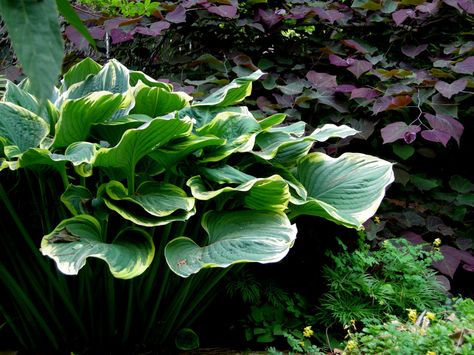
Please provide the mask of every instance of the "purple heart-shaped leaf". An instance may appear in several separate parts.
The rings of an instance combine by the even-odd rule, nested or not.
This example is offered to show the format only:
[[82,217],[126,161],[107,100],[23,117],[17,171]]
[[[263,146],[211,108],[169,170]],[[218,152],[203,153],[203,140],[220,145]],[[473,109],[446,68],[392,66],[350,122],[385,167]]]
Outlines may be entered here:
[[170,27],[170,23],[165,21],[157,21],[159,22],[155,22],[150,25],[150,30],[152,30],[154,34],[154,36],[159,36],[163,30],[167,29]]
[[416,17],[415,11],[406,9],[400,9],[402,10],[398,10],[392,13],[392,18],[396,24],[398,26],[404,22],[407,18],[412,18]]
[[372,65],[370,62],[363,60],[355,60],[353,64],[349,67],[346,69],[348,70],[352,73],[358,78],[363,74],[368,71],[372,69]]
[[421,129],[419,126],[413,125],[408,126],[405,122],[400,121],[398,122],[394,122],[388,125],[381,129],[381,133],[383,140],[383,144],[390,143],[400,139],[404,139],[408,144],[412,143],[416,139],[416,135]]
[[421,12],[431,14],[435,14],[438,10],[441,4],[441,1],[437,0],[435,0],[431,3],[426,3],[416,6],[416,10]]
[[269,28],[273,27],[274,26],[283,19],[283,17],[275,11],[271,10],[267,10],[259,9],[258,11],[258,15],[262,22]]
[[428,121],[433,130],[439,131],[448,134],[455,139],[459,146],[460,143],[460,139],[464,129],[464,126],[458,121],[452,117],[447,115],[439,114],[435,116],[427,113],[425,113],[425,117]]
[[402,53],[411,58],[414,58],[421,53],[427,49],[428,45],[427,44],[424,44],[416,46],[414,45],[403,45],[401,49]]
[[474,56],[470,56],[464,60],[455,64],[454,68],[453,66],[453,71],[457,73],[464,74],[471,74],[471,76],[474,72]]
[[222,17],[227,18],[235,18],[237,14],[237,8],[236,6],[228,5],[224,5],[220,6],[212,6],[207,8],[208,12],[213,13]]
[[353,85],[349,84],[341,84],[343,85],[338,85],[335,90],[337,92],[347,93],[351,93],[352,91],[356,89],[357,88]]
[[458,79],[450,84],[440,80],[435,85],[435,89],[445,97],[449,99],[454,95],[455,95],[462,91],[466,88],[467,84],[467,80],[465,79]]
[[321,89],[327,89],[334,90],[337,86],[337,82],[336,78],[338,77],[325,73],[319,73],[314,71],[310,71],[306,74],[306,78],[312,83],[314,88]]
[[347,59],[344,59],[336,55],[332,54],[330,54],[329,57],[328,57],[331,64],[337,66],[342,67],[346,67],[350,65],[347,61]]
[[128,32],[118,28],[111,29],[110,36],[112,40],[112,44],[116,44],[128,41],[133,39],[133,34],[132,32]]
[[329,21],[331,25],[332,24],[336,21],[345,17],[346,15],[336,10],[325,10],[321,8],[318,7],[314,9],[320,19]]
[[443,144],[446,148],[446,146],[448,142],[451,137],[451,135],[445,132],[440,131],[436,130],[424,130],[421,132],[421,136],[426,140]]
[[167,14],[165,18],[168,21],[172,23],[181,23],[186,22],[186,10],[183,6],[179,5],[174,9],[174,10],[168,13]]
[[369,88],[356,88],[358,89],[354,89],[351,94],[351,99],[359,98],[372,99],[380,95],[376,90]]
[[465,11],[470,14],[474,14],[474,0],[458,0],[458,5]]

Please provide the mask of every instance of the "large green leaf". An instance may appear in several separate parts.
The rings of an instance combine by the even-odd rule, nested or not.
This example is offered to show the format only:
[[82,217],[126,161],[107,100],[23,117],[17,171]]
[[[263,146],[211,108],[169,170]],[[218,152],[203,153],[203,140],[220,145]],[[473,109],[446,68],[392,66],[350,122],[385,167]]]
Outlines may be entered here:
[[[208,190],[203,180],[200,176],[191,177],[186,184],[191,188],[191,192],[194,197],[199,200],[208,200],[213,199],[224,193],[243,193],[243,202],[245,206],[251,209],[277,211],[282,212],[287,209],[290,198],[290,194],[288,184],[279,175],[274,175],[267,178],[255,178],[248,175],[247,181],[242,183],[235,187],[229,186],[225,186],[215,190]],[[235,173],[235,179],[242,181],[246,179],[244,174]]]
[[69,161],[75,166],[83,164],[93,164],[93,163],[98,152],[99,146],[98,144],[87,142],[75,142],[68,147],[63,154],[51,153],[50,156],[53,161]]
[[167,183],[149,181],[141,184],[133,195],[129,195],[126,188],[119,181],[111,181],[102,188],[100,193],[107,206],[119,214],[124,218],[133,222],[139,225],[148,226],[155,226],[164,225],[176,221],[185,221],[195,214],[194,201],[194,197],[188,197],[182,189],[174,185]]
[[199,156],[196,152],[201,150],[206,147],[224,145],[226,141],[223,139],[211,136],[199,136],[191,135],[180,140],[175,143],[173,142],[165,147],[154,150],[148,155],[166,169],[170,169],[176,166],[178,163],[189,155],[193,153]]
[[[133,180],[134,170],[138,161],[154,149],[164,145],[172,139],[175,138],[188,135],[192,129],[192,124],[190,120],[156,118],[150,122],[144,124],[138,128],[127,130],[118,144],[111,148],[101,148],[95,162],[95,166],[98,166],[125,169],[129,177]],[[129,186],[129,189],[134,187]]]
[[63,83],[61,88],[63,91],[70,87],[74,84],[84,81],[90,75],[95,75],[99,73],[102,68],[102,66],[90,58],[86,58],[74,65],[65,73],[62,82]]
[[3,100],[6,102],[9,102],[15,104],[36,114],[39,114],[40,109],[39,104],[35,97],[26,91],[20,88],[16,85],[10,81],[7,81],[5,88],[5,92]]
[[258,70],[253,73],[247,76],[235,79],[227,85],[217,90],[210,95],[202,101],[193,104],[193,107],[215,106],[224,107],[233,105],[243,100],[243,99],[251,94],[252,86],[252,82],[259,79],[264,73]]
[[171,270],[180,276],[187,277],[205,268],[214,267],[227,267],[235,263],[248,262],[270,263],[279,261],[286,255],[293,244],[297,233],[296,226],[291,224],[286,215],[268,211],[246,211],[216,212],[212,211],[205,214],[201,223],[209,236],[207,245],[202,247],[187,237],[179,237],[169,242],[165,249],[166,260]]
[[82,186],[69,185],[61,196],[61,201],[68,209],[73,215],[88,214],[89,212],[86,204],[92,201],[93,197],[92,193],[86,188]]
[[137,228],[128,228],[121,230],[112,243],[108,243],[103,240],[102,232],[99,222],[94,218],[88,215],[80,215],[64,220],[49,234],[43,237],[41,244],[41,253],[52,258],[61,272],[68,275],[76,275],[85,264],[88,257],[95,257],[105,261],[114,277],[128,279],[135,277],[143,273],[149,266],[153,260],[155,249],[152,239],[144,230]]
[[218,137],[226,140],[226,144],[208,150],[201,160],[202,162],[213,161],[217,161],[221,160],[235,152],[247,152],[253,149],[256,134],[262,129],[254,117],[250,113],[249,115],[230,112],[221,112],[208,123],[197,130],[197,134],[203,136],[210,135]]
[[61,72],[61,68],[63,56],[63,43],[60,31],[58,13],[55,2],[51,1],[9,0],[0,0],[0,14],[4,21],[15,52],[23,67],[26,74],[31,80],[31,92],[42,101],[49,98]]
[[38,147],[43,140],[49,133],[49,128],[45,120],[30,111],[12,103],[0,102],[0,140],[4,146],[5,155],[9,158],[16,157],[30,148]]
[[51,153],[48,149],[40,148],[31,148],[22,154],[19,159],[16,168],[28,168],[37,170],[42,169],[45,167],[51,167],[58,171],[61,171],[65,169],[66,159],[56,161],[51,158]]
[[62,102],[67,99],[78,99],[88,95],[89,94],[100,91],[106,91],[117,94],[124,93],[128,91],[130,87],[129,84],[129,70],[119,62],[113,59],[105,65],[102,68],[96,75],[87,76],[85,80],[71,85],[61,96],[56,103],[57,107],[61,106]]
[[226,112],[230,112],[241,115],[246,116],[250,116],[252,115],[248,108],[244,106],[236,107],[211,107],[213,106],[195,107],[185,107],[179,111],[179,118],[192,117],[194,126],[193,129],[196,130],[207,124],[211,121],[220,113]]
[[332,158],[322,153],[313,153],[300,160],[297,169],[297,176],[307,191],[308,196],[306,200],[301,200],[290,207],[294,215],[303,214],[320,216],[348,227],[361,228],[362,224],[374,214],[385,194],[385,188],[394,181],[394,176],[391,163],[372,156],[358,153],[346,153],[338,158]]
[[135,98],[135,105],[130,113],[135,114],[144,114],[153,117],[163,116],[164,115],[183,108],[190,105],[188,104],[193,98],[184,92],[170,92],[159,87],[148,87],[141,83],[136,87],[134,92]]
[[146,85],[150,87],[157,87],[165,90],[169,92],[171,92],[173,88],[171,84],[166,83],[158,81],[143,73],[144,72],[136,71],[129,71],[129,84],[133,87],[137,85],[140,81]]
[[105,91],[97,91],[79,99],[69,100],[65,101],[61,108],[59,120],[56,125],[56,132],[53,143],[54,147],[65,147],[77,141],[82,141],[87,139],[92,125],[110,119],[117,111],[130,105],[131,97],[125,94],[116,94]]

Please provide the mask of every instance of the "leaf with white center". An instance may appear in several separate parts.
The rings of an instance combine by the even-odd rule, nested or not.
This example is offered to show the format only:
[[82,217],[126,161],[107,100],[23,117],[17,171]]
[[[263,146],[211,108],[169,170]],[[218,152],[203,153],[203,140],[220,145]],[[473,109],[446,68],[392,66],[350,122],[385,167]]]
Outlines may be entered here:
[[69,185],[61,196],[61,201],[68,209],[73,215],[89,214],[86,204],[92,201],[93,197],[92,193],[86,188],[82,186]]
[[137,85],[140,81],[146,85],[150,87],[155,87],[163,89],[169,92],[171,92],[173,88],[172,85],[162,82],[160,82],[143,73],[144,72],[136,71],[129,71],[129,84],[133,87]]
[[114,277],[124,279],[129,279],[140,275],[148,268],[154,257],[155,249],[152,239],[144,230],[137,228],[128,228],[121,230],[112,243],[107,243],[103,239],[100,223],[94,218],[88,215],[80,215],[64,220],[49,234],[43,237],[41,244],[41,253],[53,259],[61,272],[68,275],[76,275],[85,264],[88,257],[94,257],[105,261]]
[[126,170],[129,176],[134,174],[135,167],[139,160],[156,148],[163,146],[172,139],[189,135],[192,128],[192,123],[188,120],[156,118],[150,122],[146,123],[135,129],[130,129],[125,132],[117,145],[111,148],[101,148],[98,153],[94,166],[102,167],[121,168]]
[[45,120],[32,112],[12,103],[0,102],[0,140],[4,147],[5,155],[9,158],[18,156],[30,148],[38,147],[43,140],[49,134],[49,128]]
[[251,115],[245,115],[229,112],[221,112],[208,123],[197,130],[197,134],[201,136],[206,136],[210,135],[227,140],[226,144],[208,150],[201,161],[204,162],[217,161],[221,160],[235,152],[249,152],[253,147],[256,134],[262,130],[256,119]]
[[246,97],[250,95],[252,88],[252,82],[258,80],[264,73],[258,70],[253,73],[247,76],[235,79],[227,85],[217,90],[210,95],[202,101],[193,104],[193,107],[201,107],[208,106],[221,107],[230,106],[235,104],[241,101]]
[[81,82],[87,79],[88,75],[95,75],[99,73],[102,68],[102,66],[90,58],[86,58],[74,65],[65,73],[63,78],[61,87],[62,91],[66,90],[73,85]]
[[303,214],[319,216],[343,225],[347,227],[360,228],[365,221],[374,215],[384,196],[386,187],[393,182],[394,176],[391,163],[375,157],[358,153],[346,153],[338,158],[332,158],[322,153],[313,153],[299,160],[297,168],[297,177],[307,191],[308,196],[306,200],[303,199],[291,206],[292,216]]
[[[290,194],[288,184],[278,175],[274,175],[267,178],[257,178],[247,175],[248,180],[234,187],[230,186],[226,186],[215,190],[209,190],[200,176],[191,177],[186,184],[191,188],[191,192],[194,197],[199,200],[208,200],[213,199],[224,193],[242,193],[243,202],[245,206],[251,209],[277,211],[282,212],[287,209],[290,198]],[[235,180],[243,180],[246,178],[243,173],[236,173]],[[231,177],[228,177],[224,180],[230,180]]]
[[53,143],[54,147],[65,147],[77,141],[83,141],[88,138],[92,125],[99,123],[111,118],[117,111],[128,106],[131,101],[131,97],[127,95],[115,94],[105,91],[98,91],[81,98],[73,100],[66,100],[60,110],[60,116],[56,126],[56,132]]
[[163,116],[164,115],[183,108],[189,106],[189,103],[193,98],[184,92],[170,92],[164,89],[157,87],[148,87],[140,82],[134,89],[135,105],[130,112],[132,114],[144,114],[153,117]]
[[315,129],[311,134],[310,137],[314,139],[319,142],[324,142],[331,138],[344,138],[355,135],[358,131],[348,126],[344,125],[337,126],[333,124],[326,124],[320,128]]
[[212,121],[219,113],[228,112],[239,114],[245,116],[253,116],[246,106],[236,107],[196,107],[192,106],[181,109],[178,114],[180,118],[190,117],[193,121],[194,125],[194,130],[198,129]]
[[286,215],[268,211],[246,211],[216,212],[212,211],[205,214],[201,223],[209,236],[207,245],[201,247],[192,240],[185,237],[179,237],[169,242],[165,249],[166,261],[173,272],[182,277],[187,277],[198,272],[203,268],[218,267],[224,268],[236,263],[248,262],[269,263],[277,262],[284,258],[293,245],[297,232],[296,226],[291,224]]
[[220,146],[226,143],[225,139],[223,139],[211,136],[197,136],[191,135],[176,142],[171,143],[164,147],[153,150],[149,155],[153,159],[166,169],[170,169],[174,167],[182,160],[191,154],[199,156],[203,153],[199,153],[203,148],[215,146]]
[[100,194],[108,208],[116,212],[126,219],[131,221],[136,224],[144,226],[158,226],[167,224],[176,221],[185,221],[195,214],[194,197],[188,197],[182,189],[174,185],[168,183],[148,181],[140,185],[134,195],[129,195],[126,188],[119,181],[112,181],[104,185],[100,190]]

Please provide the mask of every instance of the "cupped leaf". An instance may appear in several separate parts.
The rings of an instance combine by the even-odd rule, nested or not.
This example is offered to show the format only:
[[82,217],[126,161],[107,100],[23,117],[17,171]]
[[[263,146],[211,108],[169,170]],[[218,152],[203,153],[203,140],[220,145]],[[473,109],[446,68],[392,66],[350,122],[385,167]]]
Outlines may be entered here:
[[375,213],[384,196],[386,187],[395,180],[391,163],[368,155],[357,153],[346,153],[338,158],[332,158],[322,153],[313,153],[299,160],[297,168],[297,177],[307,191],[308,196],[306,200],[302,200],[291,206],[293,216],[303,214],[319,216],[348,227],[361,228],[363,223]]
[[179,120],[175,118],[171,119],[157,118],[135,129],[131,129],[126,131],[117,145],[111,148],[100,148],[95,164],[97,166],[125,169],[129,175],[134,174],[135,167],[138,161],[154,149],[163,146],[172,139],[188,135],[192,129],[192,122],[188,119]]
[[66,160],[55,161],[51,158],[51,154],[49,150],[42,148],[31,148],[21,155],[18,161],[16,168],[20,168],[41,169],[45,166],[51,167],[58,171],[64,170],[66,165]]
[[86,188],[82,186],[69,185],[61,196],[61,201],[73,215],[77,216],[83,214],[88,214],[88,210],[86,204],[92,201],[93,197],[92,193]]
[[227,85],[217,90],[210,95],[202,101],[193,104],[193,107],[203,107],[208,106],[221,107],[230,106],[237,103],[241,101],[246,97],[250,95],[252,88],[252,82],[258,80],[264,73],[258,70],[253,73],[247,76],[235,79]]
[[207,245],[202,247],[187,237],[179,237],[169,242],[165,249],[166,261],[173,272],[182,277],[188,277],[204,268],[215,267],[227,267],[235,263],[248,262],[270,263],[277,262],[286,256],[293,244],[297,233],[296,225],[292,225],[285,214],[266,211],[248,211],[216,212],[212,211],[205,214],[201,223],[209,236]]
[[16,55],[20,61],[26,74],[31,80],[31,93],[39,99],[44,100],[50,98],[54,86],[61,72],[62,59],[64,54],[63,43],[60,30],[56,3],[52,1],[0,0],[0,13],[5,23]]
[[72,144],[65,150],[64,154],[51,153],[50,156],[53,161],[69,161],[75,166],[82,164],[93,164],[99,148],[98,144],[86,142],[77,142]]
[[62,82],[62,88],[61,86],[62,92],[66,90],[74,84],[79,83],[87,79],[88,75],[95,75],[99,73],[102,68],[102,66],[90,58],[86,58],[74,65],[65,73]]
[[138,71],[129,71],[129,84],[133,87],[137,85],[140,81],[150,87],[155,87],[160,88],[169,92],[171,92],[173,88],[172,85],[162,82],[156,80],[147,75],[142,72]]
[[4,102],[9,102],[15,104],[36,114],[39,114],[40,109],[39,104],[36,98],[32,95],[26,91],[20,88],[16,85],[10,81],[7,81],[5,87],[5,92],[3,98]]
[[152,239],[144,230],[137,228],[125,228],[116,237],[112,243],[108,243],[103,240],[101,226],[96,219],[88,215],[79,215],[72,218],[64,220],[49,234],[43,237],[41,244],[41,251],[43,255],[48,256],[55,261],[59,270],[63,273],[69,275],[76,275],[85,264],[88,257],[94,257],[105,261],[114,277],[124,279],[130,279],[143,273],[149,266],[153,260],[155,249]]
[[16,157],[30,148],[38,147],[40,144],[49,133],[49,127],[45,120],[32,112],[17,105],[6,102],[0,102],[0,140],[4,147],[5,155],[9,158]]
[[224,145],[226,141],[223,139],[211,136],[201,136],[189,135],[191,136],[185,137],[174,143],[175,142],[169,144],[165,147],[154,150],[148,155],[166,169],[170,169],[176,166],[183,159],[192,154],[199,156],[203,154],[198,152],[207,147]]
[[132,114],[144,114],[153,117],[163,116],[164,115],[183,108],[190,105],[188,104],[193,98],[184,92],[169,92],[168,90],[157,87],[148,87],[141,83],[135,88],[135,105],[130,112]]
[[255,118],[251,115],[246,115],[230,112],[223,112],[219,114],[207,124],[197,130],[197,135],[204,136],[212,135],[226,140],[226,144],[208,150],[201,160],[202,162],[213,161],[217,161],[221,160],[235,152],[249,152],[253,147],[256,134],[261,131],[261,127]]
[[56,148],[65,147],[77,141],[83,141],[87,139],[92,125],[110,119],[117,111],[130,105],[131,99],[129,95],[116,94],[105,91],[98,91],[78,99],[70,100],[66,100],[61,107],[60,116],[56,126],[56,132],[53,143]]
[[116,212],[126,219],[143,226],[155,226],[164,225],[176,221],[185,221],[195,214],[194,201],[194,197],[188,197],[182,189],[174,185],[167,183],[149,181],[141,184],[133,195],[129,195],[126,188],[119,181],[111,181],[101,188],[100,194],[108,207]]
[[180,118],[190,117],[193,121],[194,125],[194,131],[202,127],[212,121],[219,113],[228,112],[239,114],[245,116],[253,116],[246,106],[236,107],[196,107],[188,107],[181,109],[178,114]]

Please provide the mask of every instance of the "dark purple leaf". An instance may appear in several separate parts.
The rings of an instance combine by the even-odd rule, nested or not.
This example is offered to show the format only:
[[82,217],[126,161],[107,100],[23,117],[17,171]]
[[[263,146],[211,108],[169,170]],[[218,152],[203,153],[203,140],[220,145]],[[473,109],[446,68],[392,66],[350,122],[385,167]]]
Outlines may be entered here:
[[187,9],[198,4],[199,3],[203,1],[197,0],[185,0],[180,2],[180,5]]
[[314,71],[310,71],[306,74],[306,78],[312,83],[314,88],[321,89],[327,89],[334,90],[337,86],[337,82],[336,78],[338,77],[325,73],[319,73]]
[[395,22],[397,26],[398,26],[404,22],[407,18],[415,18],[416,14],[415,15],[415,11],[407,9],[400,9],[402,10],[398,10],[392,13],[392,18]]
[[324,90],[322,91],[318,91],[314,97],[315,98],[322,104],[330,106],[335,109],[339,112],[344,113],[348,112],[347,106],[345,102],[339,99],[334,95],[332,91],[328,91]]
[[133,39],[133,33],[131,32],[127,32],[121,29],[115,28],[111,30],[110,35],[112,40],[112,44],[116,44],[128,41]]
[[273,103],[267,98],[263,96],[259,96],[256,101],[256,103],[259,109],[264,112],[270,114],[276,113],[277,111],[276,109],[280,108],[279,105],[277,105]]
[[435,85],[435,89],[445,97],[449,99],[454,95],[455,95],[462,91],[466,88],[468,81],[465,79],[458,79],[450,84],[440,80]]
[[0,74],[4,75],[7,79],[13,82],[15,82],[20,77],[22,73],[20,69],[16,66],[12,65],[0,71]]
[[212,6],[207,8],[208,12],[216,14],[222,17],[229,18],[235,18],[237,14],[237,8],[236,6],[228,5],[224,5],[220,6]]
[[429,216],[426,220],[426,227],[430,232],[439,233],[443,235],[444,236],[450,236],[454,235],[454,233],[453,229],[446,225],[440,217],[434,216]]
[[336,21],[345,17],[346,15],[336,10],[325,10],[321,8],[317,7],[316,6],[315,11],[316,13],[320,19],[329,21],[331,25],[332,24]]
[[315,16],[316,13],[315,8],[313,8],[305,6],[294,6],[290,11],[291,17],[295,19],[301,19]]
[[411,58],[414,58],[422,52],[426,50],[428,46],[427,44],[424,44],[416,46],[414,45],[403,45],[401,49],[402,53]]
[[460,139],[464,129],[464,126],[458,121],[452,117],[447,115],[439,114],[435,116],[427,113],[425,113],[425,117],[433,129],[439,131],[444,132],[448,134],[455,139],[459,146],[460,144]]
[[359,98],[372,99],[380,95],[376,90],[369,88],[356,88],[358,89],[354,89],[351,94],[351,99]]
[[426,243],[426,241],[420,235],[410,231],[403,231],[401,234],[405,239],[414,244],[421,244]]
[[103,27],[99,26],[96,26],[88,28],[89,32],[93,38],[97,40],[101,40],[104,38],[105,34],[105,30]]
[[375,123],[369,120],[361,119],[351,119],[349,123],[352,128],[358,131],[358,133],[354,136],[361,139],[366,140],[373,134],[375,127]]
[[[383,144],[390,143],[400,139],[404,139],[408,144],[413,142],[416,137],[416,133],[417,133],[422,129],[418,126],[412,125],[408,126],[405,122],[399,121],[401,122],[394,122],[388,125],[381,129],[381,133],[383,140]],[[407,137],[409,141],[408,143]]]
[[84,50],[88,48],[89,47],[89,43],[88,42],[75,28],[71,26],[67,26],[65,30],[65,34],[69,41],[79,50]]
[[358,52],[362,53],[363,54],[367,53],[367,49],[357,42],[353,40],[342,40],[341,43],[349,47],[354,49]]
[[396,84],[389,86],[385,93],[385,95],[390,96],[394,95],[407,94],[413,92],[414,89],[411,87],[406,85],[400,84]]
[[349,93],[353,93],[351,92],[357,88],[353,85],[349,84],[341,84],[343,85],[338,85],[335,90],[335,92]]
[[474,0],[458,0],[458,5],[465,11],[470,14],[474,14]]
[[425,139],[429,141],[442,143],[445,147],[451,137],[451,135],[447,133],[441,131],[435,130],[424,130],[421,132],[421,136]]
[[159,36],[163,30],[167,29],[170,27],[170,23],[165,21],[157,21],[159,22],[155,22],[150,25],[150,30],[152,30],[154,34],[154,36]]
[[330,54],[329,57],[328,57],[331,64],[337,66],[342,67],[346,67],[354,63],[354,60],[355,59],[351,58],[344,59],[336,55],[332,54]]
[[438,0],[434,0],[434,1],[430,3],[426,3],[416,6],[416,10],[425,13],[432,14],[436,14],[441,4],[442,3]]
[[122,24],[130,20],[126,18],[122,18],[118,17],[120,18],[113,18],[104,22],[104,27],[106,32],[110,34],[112,29],[116,29]]
[[259,9],[258,12],[259,17],[263,23],[264,24],[269,28],[273,27],[275,25],[283,19],[283,16],[282,16],[275,11],[271,10],[267,10]]
[[434,267],[443,274],[449,276],[453,278],[456,271],[461,261],[469,266],[474,267],[474,257],[469,252],[457,249],[451,246],[443,245],[440,249],[444,257],[444,259],[440,261],[433,263]]
[[179,5],[174,9],[174,10],[166,14],[166,15],[165,19],[170,22],[173,23],[181,23],[186,22],[186,10],[183,6]]
[[353,64],[349,67],[346,69],[348,70],[352,73],[358,78],[363,74],[368,71],[372,69],[372,65],[370,62],[363,60],[355,60]]
[[279,105],[283,108],[292,108],[294,105],[294,97],[289,95],[285,95],[273,94],[274,97]]
[[470,56],[464,60],[455,64],[454,68],[453,66],[453,71],[457,73],[464,74],[471,74],[471,76],[474,72],[474,56]]
[[458,5],[458,1],[460,0],[443,0],[443,2],[455,8],[459,11],[462,12],[462,8]]
[[138,26],[131,31],[134,33],[136,33],[144,35],[155,36],[155,32],[151,29],[148,27]]
[[385,96],[377,99],[373,106],[372,110],[374,114],[377,114],[384,111],[400,108],[408,105],[412,100],[410,96],[406,95],[401,95],[399,96]]

